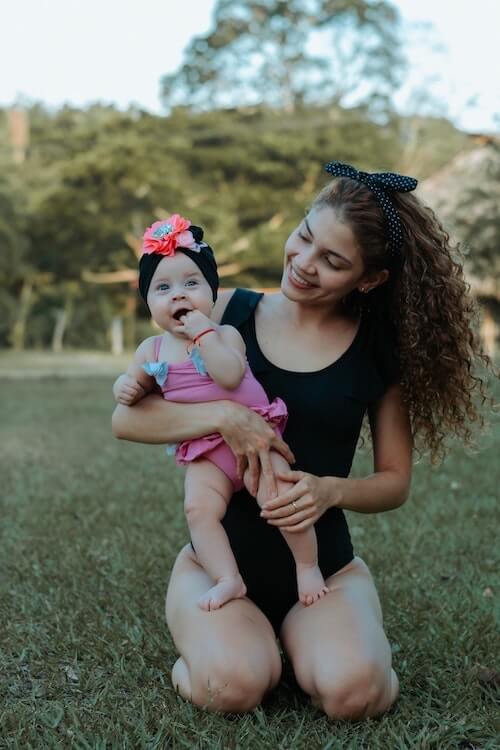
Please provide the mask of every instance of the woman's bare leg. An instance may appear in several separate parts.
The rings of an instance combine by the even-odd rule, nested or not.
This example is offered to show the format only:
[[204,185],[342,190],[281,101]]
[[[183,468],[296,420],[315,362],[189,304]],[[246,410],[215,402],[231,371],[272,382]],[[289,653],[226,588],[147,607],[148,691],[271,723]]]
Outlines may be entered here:
[[357,558],[326,580],[331,592],[313,607],[305,608],[297,604],[290,610],[283,623],[281,631],[282,643],[292,662],[296,677],[301,686],[331,719],[361,719],[376,716],[388,710],[396,699],[399,691],[398,679],[391,665],[391,650],[383,628],[381,607],[370,571],[361,558]]
[[246,598],[233,600],[214,612],[207,612],[200,609],[197,602],[212,586],[213,582],[197,561],[188,544],[179,553],[171,575],[166,598],[166,616],[169,629],[180,655],[172,671],[172,682],[181,696],[199,706],[212,711],[243,712],[250,711],[260,704],[264,695],[278,683],[281,673],[281,661],[273,629],[264,614]]
[[[281,532],[291,551],[295,561],[299,599],[303,605],[309,606],[328,593],[328,589],[318,564],[316,531],[312,527],[306,531],[298,533]],[[274,451],[271,454],[271,463],[276,474],[289,471],[289,465],[282,455]],[[256,499],[260,507],[271,498],[267,486],[260,481]],[[278,479],[278,493],[286,491],[290,485]]]
[[187,468],[185,483],[185,498],[184,507],[192,541],[198,560],[216,584],[200,597],[198,604],[202,609],[209,611],[217,609],[232,599],[244,597],[246,593],[246,587],[240,574],[226,533],[221,523],[233,492],[233,485],[224,472],[208,460],[193,461]]

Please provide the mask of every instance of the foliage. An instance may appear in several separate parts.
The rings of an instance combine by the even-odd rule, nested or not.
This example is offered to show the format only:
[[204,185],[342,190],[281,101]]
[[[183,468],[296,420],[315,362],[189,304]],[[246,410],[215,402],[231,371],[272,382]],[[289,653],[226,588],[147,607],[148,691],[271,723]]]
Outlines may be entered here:
[[457,202],[457,208],[454,220],[458,235],[466,247],[472,249],[472,254],[470,260],[472,269],[479,277],[500,279],[500,155],[500,143],[490,143],[487,147],[481,179],[472,180],[464,189]]
[[[85,111],[67,108],[52,113],[37,104],[29,109],[31,136],[28,158],[21,164],[13,164],[7,151],[0,153],[4,176],[0,179],[1,307],[0,345],[8,345],[48,347],[54,339],[56,321],[65,318],[64,342],[70,346],[108,348],[108,329],[112,318],[120,314],[127,322],[127,346],[134,347],[138,330],[133,317],[147,315],[130,283],[98,284],[95,280],[100,274],[136,268],[136,254],[144,228],[156,219],[176,210],[202,225],[219,261],[223,286],[277,286],[281,275],[282,249],[287,236],[326,178],[321,165],[331,158],[344,159],[368,169],[397,168],[400,159],[419,176],[419,152],[432,153],[432,166],[439,166],[439,150],[415,137],[408,153],[406,121],[393,115],[383,128],[372,121],[366,106],[348,110],[333,106],[298,106],[293,114],[262,106],[194,113],[179,107],[168,117],[159,117],[134,109],[122,113],[111,107],[92,106]],[[445,147],[463,148],[466,138],[448,124]]]
[[[390,95],[394,90],[404,66],[399,35],[399,16],[396,7],[384,0],[374,3],[368,0],[232,0],[218,0],[214,12],[213,30],[193,38],[185,52],[185,59],[179,70],[162,78],[162,96],[167,108],[181,104],[193,109],[210,109],[259,103],[289,111],[302,104],[329,102],[341,106],[354,100],[369,103],[375,111],[387,111]],[[311,41],[324,41],[328,53],[320,57],[310,52]]]

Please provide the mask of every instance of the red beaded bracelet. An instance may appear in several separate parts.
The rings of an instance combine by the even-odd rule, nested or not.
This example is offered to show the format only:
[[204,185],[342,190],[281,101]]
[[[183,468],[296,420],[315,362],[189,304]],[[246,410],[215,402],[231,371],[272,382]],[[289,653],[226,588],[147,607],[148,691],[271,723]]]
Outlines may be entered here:
[[210,327],[210,328],[205,329],[193,337],[193,343],[197,345],[198,345],[199,341],[199,339],[206,334],[210,332],[215,332],[215,328]]

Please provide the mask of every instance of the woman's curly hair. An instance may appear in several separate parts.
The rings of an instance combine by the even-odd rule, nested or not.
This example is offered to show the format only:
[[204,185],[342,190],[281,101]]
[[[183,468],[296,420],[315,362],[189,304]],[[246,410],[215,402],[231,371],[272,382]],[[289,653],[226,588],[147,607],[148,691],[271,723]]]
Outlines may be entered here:
[[432,210],[424,205],[412,193],[393,193],[391,199],[400,216],[403,230],[403,243],[400,257],[395,259],[390,255],[383,213],[372,192],[363,184],[349,178],[341,177],[335,179],[324,188],[313,203],[313,208],[328,206],[335,210],[340,220],[350,226],[363,255],[366,272],[389,268],[389,279],[366,295],[354,290],[344,299],[345,306],[354,313],[364,308],[381,321],[392,321],[396,334],[403,395],[409,411],[415,447],[418,455],[428,451],[433,464],[438,463],[446,454],[445,438],[453,434],[470,447],[473,443],[473,422],[481,429],[486,425],[483,407],[486,401],[494,404],[477,364],[494,371],[491,360],[483,350],[478,334],[479,312],[463,273],[463,256],[458,245],[452,245],[448,234]]

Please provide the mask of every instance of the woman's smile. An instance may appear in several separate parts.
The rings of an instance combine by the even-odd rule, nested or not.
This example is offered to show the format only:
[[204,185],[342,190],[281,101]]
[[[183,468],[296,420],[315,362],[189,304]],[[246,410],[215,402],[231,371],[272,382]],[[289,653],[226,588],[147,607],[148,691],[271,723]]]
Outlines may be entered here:
[[295,288],[303,289],[307,289],[314,288],[316,285],[309,282],[300,275],[298,271],[294,268],[291,262],[289,266],[288,273],[289,280]]

